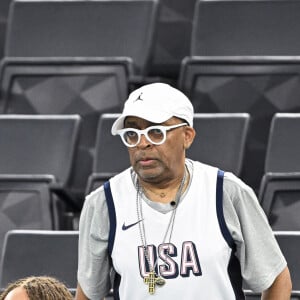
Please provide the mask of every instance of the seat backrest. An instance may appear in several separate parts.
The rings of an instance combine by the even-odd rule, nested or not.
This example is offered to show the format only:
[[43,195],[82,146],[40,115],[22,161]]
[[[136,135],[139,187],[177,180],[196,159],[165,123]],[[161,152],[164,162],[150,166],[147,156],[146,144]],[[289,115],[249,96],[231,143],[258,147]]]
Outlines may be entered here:
[[192,21],[194,12],[194,8],[196,0],[160,0],[159,16],[157,23],[157,33],[154,40],[153,59],[150,66],[150,70],[151,74],[162,77],[177,79],[179,73],[181,60],[190,54],[190,50],[192,27]]
[[92,170],[93,156],[98,119],[103,112],[120,112],[124,102],[128,94],[127,81],[130,70],[130,60],[117,58],[89,59],[9,59],[5,58],[2,63],[0,75],[4,101],[0,102],[0,111],[9,114],[79,114],[82,119],[77,150],[75,154],[74,168],[72,173],[70,186],[76,194],[84,191],[87,179]]
[[224,57],[220,58],[210,57],[194,57],[185,59],[182,65],[179,83],[179,88],[189,97],[193,104],[196,112],[206,113],[209,112],[224,112],[229,113],[246,112],[251,115],[251,119],[248,138],[246,146],[244,165],[241,176],[249,184],[255,189],[258,188],[262,177],[264,173],[264,165],[270,125],[274,113],[279,112],[295,112],[300,111],[300,101],[299,103],[300,92],[298,81],[300,78],[300,60],[296,58],[286,57],[270,58],[272,57],[258,58]]
[[[300,275],[299,271],[300,267],[299,253],[300,245],[300,231],[275,231],[274,234],[276,239],[287,262],[291,276],[293,286],[293,290],[300,290]],[[299,293],[298,296],[299,298]]]
[[36,176],[30,175],[16,176],[12,175],[8,176],[0,175],[0,255],[6,232],[13,229],[52,229],[57,228],[58,219],[56,219],[57,213],[56,208],[53,204],[49,188],[49,185],[55,181],[53,176]]
[[300,210],[300,173],[266,173],[262,179],[258,197],[273,230],[300,230],[300,222],[299,218]]
[[54,1],[48,0],[33,1],[29,0],[15,0],[10,8],[5,54],[6,56],[21,57],[103,57],[125,56],[133,59],[136,73],[141,74],[145,72],[150,59],[158,10],[158,0],[113,0],[96,0],[92,1],[78,0],[72,1],[58,0]]
[[80,119],[80,115],[70,115],[66,116],[60,115],[0,115],[0,156],[1,174],[18,174],[16,175],[27,174],[34,175],[49,174],[54,176],[59,184],[63,186],[69,181],[79,129]]
[[117,118],[120,114],[104,114],[99,118],[96,140],[95,154],[95,158],[93,168],[93,173],[114,173],[119,172],[129,167],[130,165],[128,153],[126,146],[123,144],[119,136],[113,136],[111,133],[111,128],[113,123]]
[[192,145],[187,151],[187,157],[209,164],[213,165],[227,171],[233,172],[234,174],[239,175],[241,171],[250,118],[249,114],[245,113],[218,113],[214,114],[210,113],[204,114],[196,113],[194,116],[194,127],[196,131],[196,136]]
[[21,278],[29,276],[36,276],[47,275],[55,277],[66,284],[70,288],[76,288],[76,280],[78,257],[78,231],[62,231],[40,230],[12,230],[7,233],[2,254],[2,262],[0,272],[0,286],[4,287],[9,283]]
[[272,119],[269,136],[266,155],[265,164],[265,172],[300,172],[300,140],[299,136],[300,128],[300,113],[276,113]]
[[253,0],[249,1],[237,0],[229,0],[225,1],[221,0],[208,1],[198,0],[196,3],[195,9],[191,47],[191,55],[228,56],[272,55],[299,55],[300,43],[298,38],[300,31],[300,2],[293,0],[278,0],[274,1],[266,0]]

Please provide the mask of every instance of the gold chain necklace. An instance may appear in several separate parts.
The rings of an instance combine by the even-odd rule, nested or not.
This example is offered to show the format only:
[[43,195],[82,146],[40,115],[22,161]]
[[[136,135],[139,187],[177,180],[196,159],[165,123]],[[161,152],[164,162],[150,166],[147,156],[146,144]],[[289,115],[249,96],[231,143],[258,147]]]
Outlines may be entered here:
[[[137,185],[136,204],[137,214],[138,220],[142,220],[139,223],[139,228],[140,236],[144,251],[144,254],[148,264],[150,271],[148,275],[144,277],[144,281],[148,286],[148,291],[150,294],[154,294],[156,285],[161,286],[165,284],[165,280],[156,273],[155,269],[158,261],[157,257],[153,265],[151,265],[146,238],[144,219],[143,214],[141,194],[142,194],[141,188],[137,178]],[[174,200],[177,205],[175,207],[172,212],[165,234],[163,239],[163,243],[165,243],[169,232],[169,243],[170,243],[173,231],[174,223],[177,209],[184,185],[186,180],[187,174],[186,167],[185,171]]]

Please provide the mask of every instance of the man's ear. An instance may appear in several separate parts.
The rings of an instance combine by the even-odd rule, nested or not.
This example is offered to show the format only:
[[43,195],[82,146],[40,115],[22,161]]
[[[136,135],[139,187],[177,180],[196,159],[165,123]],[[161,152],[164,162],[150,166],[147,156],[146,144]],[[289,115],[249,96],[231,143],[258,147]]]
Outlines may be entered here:
[[184,148],[187,149],[190,147],[193,142],[194,139],[196,135],[196,132],[194,128],[189,126],[186,126],[185,129],[185,135],[184,144]]

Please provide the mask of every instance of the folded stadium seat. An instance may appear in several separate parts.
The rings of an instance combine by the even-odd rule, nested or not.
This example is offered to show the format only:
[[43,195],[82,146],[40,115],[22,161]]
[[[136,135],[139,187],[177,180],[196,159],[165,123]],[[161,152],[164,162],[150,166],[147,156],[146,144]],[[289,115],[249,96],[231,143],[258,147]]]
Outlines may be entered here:
[[264,173],[264,165],[270,125],[272,117],[276,112],[280,112],[287,111],[291,112],[300,110],[300,103],[298,100],[300,96],[299,79],[300,81],[300,62],[299,58],[275,57],[266,57],[262,58],[252,57],[245,58],[239,57],[191,57],[185,59],[182,64],[179,82],[179,87],[191,100],[195,108],[195,112],[214,113],[218,112],[235,113],[239,113],[246,112],[250,114],[251,118],[249,129],[249,133],[246,145],[244,161],[241,176],[254,190],[258,191],[261,179]]
[[80,0],[70,1],[60,0],[56,1],[46,0],[33,1],[29,0],[14,0],[10,8],[6,43],[5,48],[5,56],[14,57],[129,57],[133,60],[134,75],[139,78],[147,75],[149,62],[151,58],[155,28],[158,12],[158,0],[113,0],[100,0],[90,1]]
[[246,146],[245,161],[241,177],[257,191],[263,174],[263,167],[269,127],[272,115],[276,112],[287,111],[291,112],[299,110],[299,95],[297,67],[291,66],[294,62],[299,65],[300,43],[298,37],[300,30],[300,2],[292,0],[282,0],[274,1],[264,0],[242,1],[230,0],[226,1],[218,0],[210,1],[196,0],[191,40],[190,56],[183,61],[179,82],[180,88],[190,96],[195,105],[196,112],[249,112],[252,118],[249,135],[249,141]]
[[247,137],[250,118],[249,114],[245,113],[196,113],[194,116],[194,127],[197,133],[193,143],[187,151],[187,157],[218,167],[226,171],[230,171],[239,176],[241,171]]
[[265,211],[271,225],[274,230],[300,230],[300,223],[299,219],[300,207],[300,162],[299,158],[300,144],[299,140],[300,118],[300,113],[278,113],[273,116],[270,130],[266,157],[265,166],[265,173],[261,182],[259,197],[261,204]]
[[52,276],[65,283],[68,288],[75,289],[77,285],[78,242],[78,231],[65,231],[43,230],[11,230],[6,235],[0,264],[0,284],[1,288],[18,279],[29,276],[41,276],[45,275]]
[[69,182],[74,159],[74,154],[78,139],[79,128],[81,119],[79,115],[8,115],[2,114],[0,118],[0,161],[1,169],[0,173],[3,178],[6,176],[15,176],[22,180],[21,176],[33,177],[43,175],[48,175],[53,176],[55,182],[51,184],[51,189],[61,201],[55,201],[55,205],[62,205],[61,209],[65,208],[73,210],[77,206],[68,195],[66,192],[66,188]]
[[81,206],[88,175],[91,174],[97,124],[99,116],[104,112],[120,112],[124,101],[127,97],[127,80],[130,69],[130,61],[122,58],[74,59],[57,59],[17,58],[13,59],[5,58],[2,63],[0,73],[1,78],[2,98],[0,105],[0,111],[6,114],[64,114],[79,114],[82,119],[79,135],[79,139],[70,180],[68,184],[68,189]]

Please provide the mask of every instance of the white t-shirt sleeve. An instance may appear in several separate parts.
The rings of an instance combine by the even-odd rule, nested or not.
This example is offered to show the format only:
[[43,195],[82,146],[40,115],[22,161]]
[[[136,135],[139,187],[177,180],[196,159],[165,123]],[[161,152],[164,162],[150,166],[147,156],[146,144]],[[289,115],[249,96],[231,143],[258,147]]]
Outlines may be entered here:
[[80,232],[79,237],[79,255],[77,279],[83,291],[88,298],[92,300],[98,300],[104,298],[108,293],[111,287],[110,272],[111,274],[111,265],[108,250],[109,219],[107,206],[103,186],[87,196],[81,213],[79,227]]
[[283,270],[286,266],[286,261],[281,252],[265,214],[259,203],[254,191],[237,177],[230,173],[225,173],[223,191],[223,199],[224,215],[227,226],[237,246],[237,256],[240,261],[242,275],[247,287],[256,292],[260,292],[270,287],[274,280]]

